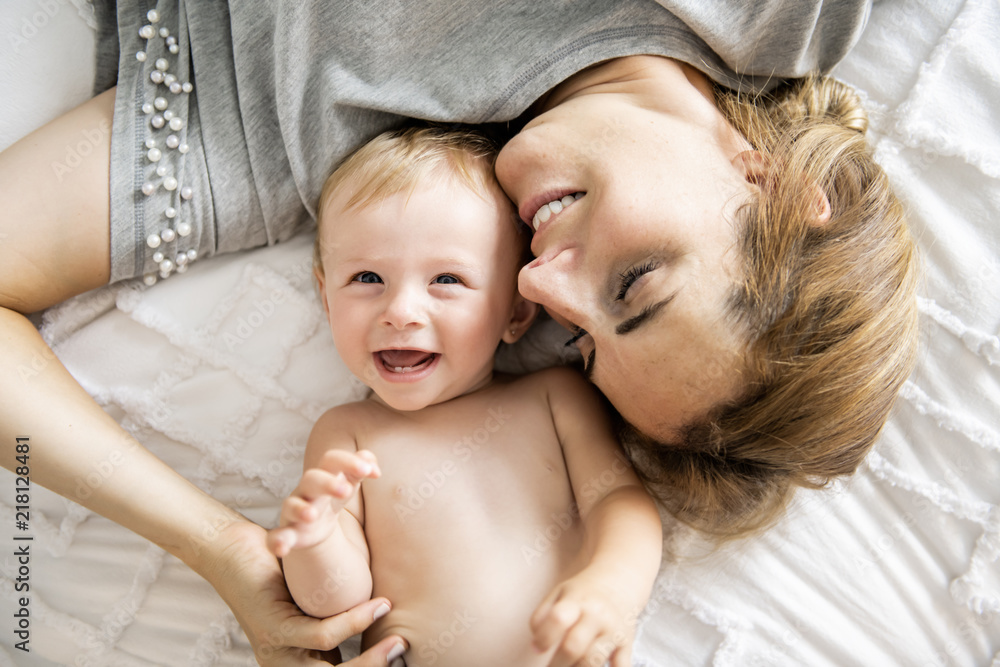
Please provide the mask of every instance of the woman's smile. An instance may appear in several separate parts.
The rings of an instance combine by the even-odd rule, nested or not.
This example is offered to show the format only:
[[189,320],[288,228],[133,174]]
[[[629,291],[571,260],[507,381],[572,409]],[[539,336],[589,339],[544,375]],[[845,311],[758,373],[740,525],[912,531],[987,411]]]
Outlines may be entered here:
[[[522,219],[532,227],[534,231],[538,231],[541,224],[547,222],[553,215],[557,215],[583,197],[586,193],[577,191],[551,197],[547,195],[542,195],[535,197],[523,208]],[[547,201],[539,206],[531,202],[537,202],[540,200]],[[528,213],[534,208],[535,213],[529,217]]]

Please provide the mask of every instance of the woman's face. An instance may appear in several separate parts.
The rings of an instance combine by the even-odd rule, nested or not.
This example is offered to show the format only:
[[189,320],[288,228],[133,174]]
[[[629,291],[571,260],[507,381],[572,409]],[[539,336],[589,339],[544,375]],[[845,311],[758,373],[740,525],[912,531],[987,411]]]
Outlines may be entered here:
[[[557,88],[547,107],[504,147],[496,162],[497,177],[525,220],[535,227],[531,248],[536,259],[521,270],[518,286],[525,297],[539,303],[565,327],[586,330],[576,342],[586,361],[588,375],[627,420],[650,436],[665,438],[688,420],[738,392],[743,345],[728,314],[727,300],[738,274],[739,260],[733,221],[736,211],[755,187],[749,183],[740,154],[749,147],[729,128],[703,89],[693,85],[685,69],[663,58],[642,58],[629,71],[612,71],[610,82],[587,71],[581,87]],[[660,101],[663,84],[680,89],[665,102]],[[570,195],[556,206],[542,206]]]

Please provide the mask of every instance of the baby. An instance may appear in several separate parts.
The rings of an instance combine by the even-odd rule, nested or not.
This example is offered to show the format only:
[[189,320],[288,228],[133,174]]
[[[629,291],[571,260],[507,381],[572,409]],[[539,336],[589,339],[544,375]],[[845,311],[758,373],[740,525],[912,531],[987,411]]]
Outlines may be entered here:
[[271,531],[268,544],[282,560],[288,588],[305,614],[327,618],[374,596],[387,596],[394,606],[363,635],[364,647],[394,633],[409,642],[405,665],[528,667],[554,664],[629,665],[635,623],[648,598],[660,562],[662,537],[658,512],[615,443],[604,404],[591,386],[572,369],[555,368],[520,377],[498,375],[492,368],[498,341],[516,342],[530,325],[538,307],[517,294],[516,283],[525,248],[523,227],[492,175],[493,147],[479,136],[424,128],[381,135],[352,155],[327,181],[320,199],[316,276],[337,349],[350,370],[374,391],[368,399],[330,409],[317,421],[308,441],[301,483],[283,505],[279,527]]

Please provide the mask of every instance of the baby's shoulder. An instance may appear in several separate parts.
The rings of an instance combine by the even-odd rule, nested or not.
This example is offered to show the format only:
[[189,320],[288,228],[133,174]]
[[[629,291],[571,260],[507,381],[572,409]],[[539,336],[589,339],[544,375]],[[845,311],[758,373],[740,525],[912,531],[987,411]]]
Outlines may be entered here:
[[363,400],[355,402],[342,404],[330,408],[314,423],[307,446],[307,453],[324,452],[329,449],[334,448],[353,450],[359,448],[360,440],[369,425],[377,419],[370,401]]
[[[603,397],[594,385],[585,378],[579,371],[567,366],[556,366],[522,376],[522,381],[531,385],[557,419],[561,416],[574,419],[583,414],[593,416],[606,414],[608,407]],[[522,396],[534,392],[521,391]]]
[[534,390],[545,393],[568,390],[590,392],[594,391],[593,387],[579,372],[568,366],[555,366],[519,376],[513,376],[508,382],[509,387],[517,391]]
[[348,426],[361,423],[370,418],[371,408],[367,405],[371,401],[361,400],[337,405],[330,408],[320,416],[314,425],[314,429],[342,429]]
[[506,379],[503,390],[518,398],[521,403],[530,403],[540,408],[544,406],[552,413],[562,412],[572,414],[582,410],[604,410],[601,396],[595,387],[579,372],[567,366],[556,366],[524,375],[510,377]]

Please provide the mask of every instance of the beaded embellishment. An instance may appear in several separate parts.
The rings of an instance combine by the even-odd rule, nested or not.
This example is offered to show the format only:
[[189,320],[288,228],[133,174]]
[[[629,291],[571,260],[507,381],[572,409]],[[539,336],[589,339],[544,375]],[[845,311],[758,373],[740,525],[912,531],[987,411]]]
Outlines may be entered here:
[[[193,231],[189,222],[175,222],[180,206],[195,195],[191,187],[180,183],[167,165],[167,151],[176,151],[182,155],[188,152],[189,146],[184,142],[186,125],[184,119],[171,109],[169,96],[192,93],[193,83],[179,81],[177,76],[169,72],[170,62],[166,57],[158,57],[148,77],[156,87],[156,95],[152,102],[144,102],[142,112],[147,116],[151,132],[145,143],[147,163],[157,164],[153,175],[141,185],[142,194],[150,198],[161,187],[170,193],[171,200],[164,212],[168,225],[159,232],[150,234],[146,239],[146,245],[154,251],[152,258],[159,268],[158,277],[164,280],[175,272],[183,273],[189,264],[197,258],[197,251],[193,249],[183,250],[171,245],[176,239],[189,236]],[[160,13],[155,9],[147,11],[146,18],[150,22],[139,29],[139,36],[147,41],[147,49],[136,52],[136,60],[146,63],[149,41],[158,37],[164,40],[166,51],[175,55],[180,51],[177,40],[166,27],[155,27],[160,20]],[[143,276],[144,284],[151,285],[157,283],[157,273],[148,273]]]

